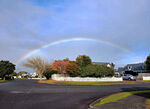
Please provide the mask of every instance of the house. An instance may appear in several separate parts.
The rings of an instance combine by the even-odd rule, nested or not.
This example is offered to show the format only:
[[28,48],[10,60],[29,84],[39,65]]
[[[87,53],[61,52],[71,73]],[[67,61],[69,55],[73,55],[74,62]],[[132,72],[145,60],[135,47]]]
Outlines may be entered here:
[[118,72],[123,73],[128,72],[132,72],[141,73],[146,72],[145,63],[137,63],[135,64],[127,64],[127,65],[123,67],[119,67],[118,70]]
[[32,75],[31,73],[31,77],[34,77],[32,78],[37,77],[39,76],[35,71]]
[[113,63],[103,62],[93,62],[93,64],[102,65],[106,66],[110,68],[114,68],[114,64]]

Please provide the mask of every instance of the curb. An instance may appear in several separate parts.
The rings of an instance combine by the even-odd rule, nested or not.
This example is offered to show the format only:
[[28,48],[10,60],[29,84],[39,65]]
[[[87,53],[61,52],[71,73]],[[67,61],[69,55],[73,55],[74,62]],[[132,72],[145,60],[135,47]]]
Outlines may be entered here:
[[[90,104],[88,109],[99,109],[97,107],[91,106],[97,102],[102,100],[103,98],[105,98],[105,97],[100,98]],[[106,96],[107,97],[107,96]]]
[[[99,109],[97,107],[91,106],[97,102],[102,100],[102,99],[114,94],[116,93],[111,93],[113,94],[110,94],[101,98],[100,98],[96,100],[90,104],[88,109]],[[115,92],[118,93],[120,92]]]

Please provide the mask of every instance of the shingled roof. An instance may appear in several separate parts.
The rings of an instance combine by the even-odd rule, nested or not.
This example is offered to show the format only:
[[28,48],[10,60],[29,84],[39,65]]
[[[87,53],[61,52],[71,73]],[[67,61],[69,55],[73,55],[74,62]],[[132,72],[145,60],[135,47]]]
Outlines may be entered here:
[[118,68],[118,70],[119,72],[124,71],[128,71],[141,72],[145,72],[146,71],[145,64],[146,63],[138,63],[136,64],[128,64],[124,67]]

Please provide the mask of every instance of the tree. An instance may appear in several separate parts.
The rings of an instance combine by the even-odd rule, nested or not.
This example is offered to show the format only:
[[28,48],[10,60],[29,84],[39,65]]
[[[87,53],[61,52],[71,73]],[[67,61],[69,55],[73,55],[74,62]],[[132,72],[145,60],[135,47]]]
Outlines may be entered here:
[[90,64],[92,64],[92,61],[90,57],[85,55],[79,55],[76,59],[77,64],[78,62],[79,67],[85,67]]
[[62,60],[64,61],[69,61],[69,58],[65,58],[65,59]]
[[115,65],[114,63],[111,63],[111,67],[114,71]]
[[145,66],[147,71],[150,72],[150,55],[148,56],[147,57],[147,58],[145,62],[146,65]]
[[17,75],[17,76],[21,76],[21,78],[27,78],[28,76],[28,72],[24,71],[20,71]]
[[87,66],[88,65],[92,64],[92,61],[90,57],[85,55],[79,55],[76,59],[77,64],[78,64],[80,76],[83,72],[83,68]]
[[44,71],[43,75],[47,78],[45,79],[49,80],[49,77],[50,79],[53,74],[57,74],[59,72],[54,70],[53,70],[49,68],[48,68]]
[[13,76],[17,76],[17,74],[18,73],[14,72],[10,75]]
[[57,71],[62,74],[67,74],[66,70],[67,66],[69,63],[69,61],[57,60],[51,65],[51,67],[52,69]]
[[66,70],[67,74],[68,74],[72,77],[78,76],[79,75],[79,71],[78,64],[74,61],[70,61],[68,65],[67,63]]
[[29,73],[25,71],[22,71],[18,72],[19,73],[16,75],[21,76],[24,74],[28,74]]
[[43,61],[41,57],[37,56],[38,57],[29,58],[26,63],[22,64],[26,67],[28,67],[34,69],[37,74],[40,75],[40,80],[42,80],[42,76],[44,71],[51,66],[50,65],[47,61],[46,63],[44,60]]
[[54,62],[51,66],[52,69],[57,71],[62,74],[69,74],[71,76],[78,76],[79,72],[78,66],[76,62],[74,61],[70,61],[58,60]]
[[3,80],[5,80],[5,76],[8,75],[8,76],[13,73],[15,69],[15,65],[8,61],[6,61],[2,60],[1,62],[0,60],[0,76],[1,76]]

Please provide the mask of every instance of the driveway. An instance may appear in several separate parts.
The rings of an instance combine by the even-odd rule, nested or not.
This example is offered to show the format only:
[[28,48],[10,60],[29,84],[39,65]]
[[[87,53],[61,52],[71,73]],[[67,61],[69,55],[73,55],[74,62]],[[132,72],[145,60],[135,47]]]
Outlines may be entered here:
[[88,109],[88,105],[92,102],[101,97],[107,96],[107,95],[118,92],[125,91],[141,90],[150,89],[150,84],[146,83],[135,84],[129,85],[120,85],[92,86],[79,86],[63,85],[59,85],[41,84],[36,82],[38,81],[34,80],[16,80],[14,81],[10,81],[2,83],[0,83],[0,108],[3,109]]

